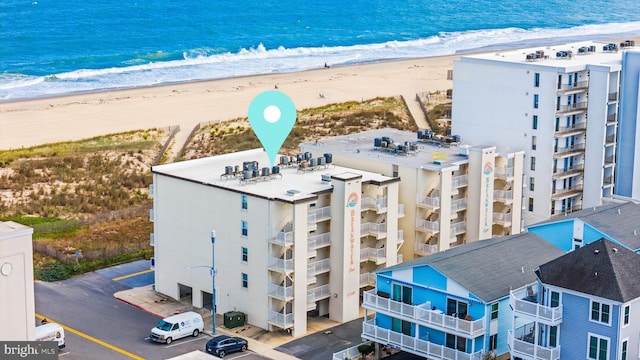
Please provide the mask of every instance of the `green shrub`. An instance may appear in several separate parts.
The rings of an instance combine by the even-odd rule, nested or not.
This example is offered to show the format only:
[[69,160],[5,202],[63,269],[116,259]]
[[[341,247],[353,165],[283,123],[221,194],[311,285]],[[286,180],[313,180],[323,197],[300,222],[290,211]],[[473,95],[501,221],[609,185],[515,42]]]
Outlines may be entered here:
[[41,267],[36,270],[36,276],[40,279],[44,281],[50,282],[63,280],[68,278],[72,275],[69,270],[65,265],[58,263],[53,263],[46,266]]
[[367,356],[366,355],[373,352],[374,350],[372,346],[368,344],[363,344],[358,346],[358,350],[363,356]]

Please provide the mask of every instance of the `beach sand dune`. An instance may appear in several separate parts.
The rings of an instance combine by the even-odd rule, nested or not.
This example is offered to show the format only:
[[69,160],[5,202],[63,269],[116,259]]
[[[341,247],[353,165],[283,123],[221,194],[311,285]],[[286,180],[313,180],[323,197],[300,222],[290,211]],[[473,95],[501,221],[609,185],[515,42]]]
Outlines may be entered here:
[[189,133],[197,123],[211,121],[223,121],[247,116],[247,110],[252,98],[263,91],[277,89],[290,96],[299,110],[334,103],[382,97],[403,95],[407,101],[415,101],[416,93],[449,89],[453,86],[451,80],[447,80],[447,70],[453,69],[453,60],[459,56],[438,57],[327,68],[321,63],[318,69],[300,72],[272,74],[113,91],[109,91],[30,100],[0,103],[0,150],[12,149],[62,141],[75,140],[131,130],[180,126],[182,133]]

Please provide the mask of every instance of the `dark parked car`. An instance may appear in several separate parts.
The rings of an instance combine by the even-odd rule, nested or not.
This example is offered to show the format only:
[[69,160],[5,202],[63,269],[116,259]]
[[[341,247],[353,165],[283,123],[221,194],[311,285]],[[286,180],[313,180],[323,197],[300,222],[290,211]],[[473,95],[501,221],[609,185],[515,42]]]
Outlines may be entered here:
[[205,350],[209,353],[217,356],[223,358],[226,354],[239,351],[243,351],[247,350],[248,346],[248,342],[244,339],[237,337],[233,337],[225,335],[219,335],[209,340],[206,344]]

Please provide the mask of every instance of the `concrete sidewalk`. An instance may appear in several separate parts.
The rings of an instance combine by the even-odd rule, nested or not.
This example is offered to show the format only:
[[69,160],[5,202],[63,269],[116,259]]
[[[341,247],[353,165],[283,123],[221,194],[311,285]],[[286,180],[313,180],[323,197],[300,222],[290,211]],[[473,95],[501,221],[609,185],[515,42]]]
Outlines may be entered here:
[[[113,295],[119,300],[162,318],[187,311],[197,311],[203,316],[206,334],[212,335],[211,310],[194,308],[190,303],[182,303],[153,291],[152,285],[148,285],[118,292]],[[283,344],[296,339],[288,334],[279,332],[270,332],[248,324],[230,330],[224,326],[224,318],[219,313],[216,317],[216,331],[217,335],[223,334],[245,338],[249,343],[249,349],[253,352],[265,357],[276,360],[294,360],[298,358],[274,349]],[[318,318],[317,320],[309,323],[307,335],[314,332],[322,331],[339,324],[326,318]],[[173,359],[190,359],[194,360],[202,358],[203,352],[196,351]]]

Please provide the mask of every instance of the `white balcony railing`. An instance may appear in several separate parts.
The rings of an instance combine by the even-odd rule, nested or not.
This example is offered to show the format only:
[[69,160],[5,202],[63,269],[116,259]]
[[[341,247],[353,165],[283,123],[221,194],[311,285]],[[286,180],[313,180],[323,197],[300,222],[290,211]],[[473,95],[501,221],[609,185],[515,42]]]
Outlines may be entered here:
[[510,329],[508,332],[508,343],[512,356],[530,358],[538,360],[560,360],[560,346],[552,348],[542,346],[518,339],[514,337]]
[[505,225],[511,224],[512,214],[510,213],[494,212],[493,215],[493,222]]
[[423,197],[419,197],[416,199],[417,205],[431,208],[436,209],[440,207],[440,197],[432,196],[421,196]]
[[516,315],[526,315],[541,323],[553,326],[559,325],[562,321],[562,304],[557,307],[553,307],[537,304],[537,295],[533,293],[530,286],[526,286],[524,287],[510,291],[510,297],[509,302],[511,307]]
[[364,345],[371,345],[371,342],[364,342],[364,343],[342,350],[333,354],[332,360],[354,359],[360,356],[359,346]]
[[285,329],[292,328],[294,324],[293,319],[294,321],[293,313],[289,313],[287,314],[274,311],[269,309],[268,314],[268,322],[280,328]]
[[377,264],[381,264],[386,262],[386,249],[382,248],[372,248],[369,247],[365,248],[360,248],[360,261],[372,261]]
[[453,236],[458,235],[463,233],[466,232],[466,222],[462,221],[457,223],[452,224],[450,229],[452,237]]
[[453,189],[468,185],[468,178],[466,174],[463,175],[453,176],[451,185]]
[[398,218],[401,218],[405,216],[405,209],[404,204],[399,204],[398,207]]
[[289,246],[294,244],[294,235],[293,231],[284,232],[282,231],[273,231],[272,235],[269,239],[269,242],[280,245],[281,246]]
[[307,304],[315,304],[316,301],[331,297],[330,285],[329,284],[325,284],[308,290],[307,295]]
[[435,253],[438,252],[438,245],[432,244],[427,244],[419,242],[414,242],[414,252],[419,255],[423,256],[427,256]]
[[308,250],[316,250],[316,249],[328,246],[331,244],[331,238],[330,233],[324,233],[322,234],[314,235],[308,238],[307,244]]
[[317,261],[307,264],[307,276],[309,277],[317,275],[321,273],[327,272],[331,270],[331,258],[321,260]]
[[386,237],[387,229],[387,223],[379,223],[367,222],[361,224],[361,236],[375,236],[378,238]]
[[312,210],[309,211],[307,220],[308,224],[314,224],[321,221],[327,220],[331,218],[331,207],[329,206],[325,206],[327,207],[324,207]]
[[461,333],[470,338],[475,338],[484,335],[484,318],[473,320],[469,320],[461,319],[455,316],[445,315],[442,311],[432,310],[429,303],[417,305],[412,305],[392,300],[388,298],[377,295],[375,289],[364,292],[362,306],[367,309],[392,316],[408,320],[417,324],[446,331],[451,331]]
[[285,300],[288,299],[292,299],[293,297],[293,286],[281,286],[276,284],[270,283],[268,285],[268,295],[276,298]]
[[466,198],[460,198],[462,199],[458,199],[452,200],[451,205],[451,212],[454,213],[463,210],[467,208],[467,202]]
[[512,178],[514,175],[514,169],[513,167],[501,166],[497,166],[495,169],[495,177],[501,179],[505,179]]
[[359,281],[360,287],[369,286],[375,286],[376,282],[376,277],[374,274],[370,273],[361,273]]
[[497,200],[505,203],[513,201],[513,191],[511,190],[494,190],[494,198]]
[[387,206],[387,197],[380,197],[374,198],[370,196],[366,196],[362,198],[361,207],[362,211],[369,210],[375,210],[378,212],[382,212],[386,210]]
[[411,352],[420,354],[428,358],[448,360],[481,360],[483,355],[481,351],[470,353],[463,352],[421,339],[393,331],[389,329],[381,327],[375,325],[375,319],[371,319],[363,321],[363,328],[362,337],[365,339],[385,344],[390,344],[403,350],[410,350]]
[[285,259],[277,258],[269,255],[268,260],[268,268],[279,272],[288,273],[293,272],[294,267],[294,263],[293,259]]
[[434,221],[430,221],[423,219],[417,219],[416,222],[416,229],[430,232],[435,233],[439,232],[439,223]]

